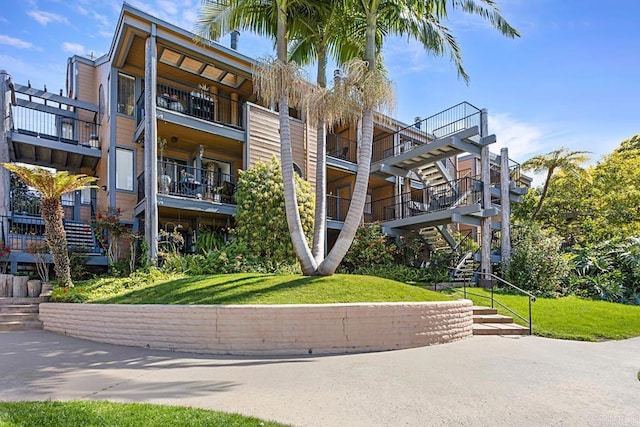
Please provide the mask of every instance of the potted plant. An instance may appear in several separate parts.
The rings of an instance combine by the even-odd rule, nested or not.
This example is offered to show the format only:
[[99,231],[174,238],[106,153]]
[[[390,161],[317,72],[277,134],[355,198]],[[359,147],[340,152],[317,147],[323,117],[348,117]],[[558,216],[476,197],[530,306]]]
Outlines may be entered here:
[[220,185],[219,187],[215,187],[213,191],[214,193],[214,201],[217,202],[221,202],[221,192],[222,188]]
[[157,139],[157,143],[160,154],[160,165],[158,177],[158,181],[159,191],[162,193],[168,193],[170,188],[171,182],[171,177],[165,173],[166,169],[163,155],[164,153],[164,149],[167,143],[167,139],[158,137]]

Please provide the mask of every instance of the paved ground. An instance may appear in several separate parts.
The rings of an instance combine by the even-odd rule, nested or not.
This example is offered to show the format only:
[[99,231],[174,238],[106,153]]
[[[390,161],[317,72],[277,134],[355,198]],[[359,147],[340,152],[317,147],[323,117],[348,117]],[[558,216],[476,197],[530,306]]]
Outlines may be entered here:
[[640,382],[637,377],[640,366],[640,338],[617,342],[586,343],[536,338],[476,337],[450,344],[392,352],[320,357],[268,358],[208,356],[113,346],[66,337],[46,332],[2,332],[0,336],[0,400],[99,399],[185,405],[236,412],[303,426],[414,426],[503,425],[510,426],[545,425],[621,425],[640,426]]

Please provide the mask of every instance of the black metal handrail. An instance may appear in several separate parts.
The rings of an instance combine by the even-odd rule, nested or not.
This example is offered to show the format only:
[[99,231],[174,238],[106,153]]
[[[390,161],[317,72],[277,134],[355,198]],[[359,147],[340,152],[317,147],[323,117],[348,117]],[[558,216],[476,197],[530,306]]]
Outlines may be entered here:
[[348,161],[353,163],[357,162],[357,142],[336,134],[329,134],[326,141],[327,149],[327,155],[336,158]]
[[480,200],[482,193],[482,183],[471,177],[466,177],[440,184],[427,187],[422,191],[416,191],[378,200],[372,202],[372,213],[374,221],[387,221],[450,209],[454,207],[472,205]]
[[242,112],[244,101],[235,100],[227,96],[211,92],[207,86],[193,86],[186,83],[172,80],[164,78],[170,83],[157,83],[157,97],[156,102],[158,107],[182,113],[208,121],[222,124],[244,130],[243,116]]
[[184,197],[211,200],[224,203],[235,204],[236,179],[234,175],[226,174],[219,171],[197,168],[192,166],[179,164],[169,161],[158,161],[158,192],[162,194],[167,194]]
[[100,150],[99,133],[100,126],[98,123],[86,121],[60,114],[55,114],[47,111],[43,111],[14,104],[11,108],[12,131],[17,133],[73,145],[80,145]]
[[[529,335],[532,335],[532,303],[536,301],[536,297],[531,293],[516,286],[494,274],[485,272],[480,274],[487,278],[487,276],[498,281],[523,294],[528,297],[528,318],[526,318],[512,309],[495,299],[494,292],[495,284],[494,286],[493,280],[490,288],[491,292],[490,297],[483,295],[473,293],[467,291],[467,278],[463,283],[463,289],[464,297],[466,298],[467,294],[491,300],[491,306],[493,309],[495,303],[505,310],[522,320],[529,327]],[[475,274],[476,272],[472,270],[460,269],[454,268],[458,272]],[[460,290],[454,289],[455,292]]]
[[345,221],[350,205],[351,200],[332,195],[327,195],[326,199],[327,201],[326,207],[327,213],[327,219],[331,220],[340,221]]
[[[29,197],[16,197],[12,194],[10,194],[9,209],[13,216],[36,217],[40,219],[42,215],[41,206],[42,200],[39,194],[34,195],[29,193]],[[74,204],[65,200],[61,200],[61,204],[63,209],[64,219],[69,220],[73,220]]]
[[480,125],[481,110],[467,102],[463,102],[392,133],[374,139],[373,144],[372,162],[378,162],[434,140],[448,136],[465,129]]
[[138,203],[145,199],[145,192],[146,194],[145,187],[145,173],[144,171],[138,175],[137,180],[137,201]]

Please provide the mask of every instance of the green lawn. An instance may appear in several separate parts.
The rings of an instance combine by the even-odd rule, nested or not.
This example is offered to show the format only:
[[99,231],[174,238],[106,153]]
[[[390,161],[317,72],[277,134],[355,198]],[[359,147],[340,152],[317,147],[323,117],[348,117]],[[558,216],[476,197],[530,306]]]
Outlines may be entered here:
[[181,407],[144,404],[123,404],[101,401],[79,401],[63,402],[46,401],[42,402],[0,402],[0,427],[11,426],[46,426],[50,427],[85,426],[185,426],[217,426],[234,427],[257,426],[285,426],[278,423],[265,421],[255,418],[233,414]]
[[[574,296],[570,296],[556,299],[550,298],[538,298],[532,305],[532,313],[533,333],[540,336],[565,339],[592,341],[607,339],[623,339],[640,336],[640,306],[633,306],[600,301],[585,300]],[[527,298],[523,296],[496,294],[496,300],[527,318],[528,308]],[[490,305],[490,301],[484,298],[468,295],[477,305]],[[467,288],[471,292],[489,296],[491,292],[480,288]],[[511,315],[506,311],[501,309],[496,305],[500,314]],[[454,293],[457,296],[462,296],[462,291]]]
[[299,275],[271,275],[244,273],[208,276],[180,277],[156,281],[150,283],[138,282],[130,283],[130,279],[122,278],[101,279],[86,282],[81,285],[92,303],[149,304],[310,304],[330,303],[431,301],[452,300],[449,296],[390,280],[368,276],[338,274],[328,277],[307,277]]

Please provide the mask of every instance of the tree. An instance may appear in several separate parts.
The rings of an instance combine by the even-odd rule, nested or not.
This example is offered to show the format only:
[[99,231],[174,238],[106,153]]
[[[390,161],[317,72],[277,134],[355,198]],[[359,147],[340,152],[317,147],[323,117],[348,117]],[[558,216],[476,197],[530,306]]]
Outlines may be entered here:
[[296,19],[289,6],[313,9],[313,5],[326,3],[316,2],[277,0],[270,2],[253,0],[206,1],[198,20],[199,34],[216,37],[237,27],[252,30],[264,35],[276,35],[277,60],[262,67],[254,78],[254,85],[263,98],[278,100],[280,125],[281,155],[287,221],[295,252],[300,262],[304,274],[330,275],[334,273],[352,242],[363,213],[366,200],[372,148],[374,111],[383,105],[388,99],[389,82],[376,61],[385,35],[394,34],[406,36],[419,40],[427,50],[439,55],[449,51],[462,77],[468,79],[462,66],[460,52],[454,37],[440,22],[447,14],[447,4],[487,19],[504,34],[513,37],[519,34],[499,14],[493,1],[486,0],[487,8],[471,0],[391,1],[367,0],[336,2],[327,2],[335,7],[344,7],[343,12],[353,16],[352,38],[364,41],[363,57],[365,65],[351,67],[350,79],[355,83],[347,88],[341,95],[348,95],[360,105],[362,128],[362,136],[358,143],[358,166],[352,200],[342,229],[336,243],[327,257],[319,263],[321,253],[314,257],[304,236],[296,204],[288,113],[289,101],[303,103],[299,96],[306,92],[296,78],[297,74],[287,61],[288,18]]
[[538,215],[549,190],[549,185],[555,172],[560,170],[567,174],[574,174],[582,172],[581,164],[587,161],[589,158],[586,151],[571,151],[565,148],[560,148],[549,153],[536,156],[524,162],[521,166],[523,170],[531,170],[537,173],[547,170],[545,180],[538,204],[532,214],[531,220],[535,220]]
[[640,150],[640,134],[638,134],[628,139],[623,141],[616,150],[613,151],[617,152],[625,152],[633,150]]
[[65,229],[63,223],[64,214],[60,199],[62,195],[85,188],[92,188],[91,184],[96,178],[83,175],[72,175],[65,171],[59,171],[54,173],[42,168],[32,168],[22,165],[3,163],[4,167],[18,176],[29,186],[39,192],[42,197],[41,206],[42,217],[45,224],[45,238],[54,260],[54,267],[59,286],[73,287],[70,271],[70,267]]

